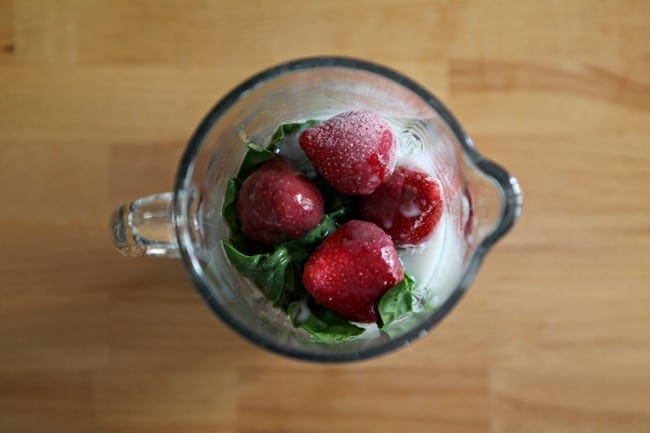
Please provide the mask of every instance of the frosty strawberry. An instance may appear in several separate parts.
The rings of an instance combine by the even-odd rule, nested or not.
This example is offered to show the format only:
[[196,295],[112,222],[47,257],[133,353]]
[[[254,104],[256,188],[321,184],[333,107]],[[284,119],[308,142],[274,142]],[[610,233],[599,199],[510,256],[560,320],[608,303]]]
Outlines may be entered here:
[[396,164],[397,143],[395,135],[390,125],[379,115],[366,111],[352,111],[340,114],[304,131],[299,137],[299,144],[314,166],[330,185],[343,194],[354,195],[371,194],[392,172]]

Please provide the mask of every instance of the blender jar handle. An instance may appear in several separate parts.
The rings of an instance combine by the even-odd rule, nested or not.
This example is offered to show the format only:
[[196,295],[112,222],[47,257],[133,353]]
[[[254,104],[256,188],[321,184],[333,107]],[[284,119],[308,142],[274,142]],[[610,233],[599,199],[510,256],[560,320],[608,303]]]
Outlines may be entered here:
[[114,245],[121,254],[132,257],[149,256],[172,258],[180,258],[180,254],[173,221],[173,193],[167,192],[140,198],[117,208],[111,216],[110,225]]

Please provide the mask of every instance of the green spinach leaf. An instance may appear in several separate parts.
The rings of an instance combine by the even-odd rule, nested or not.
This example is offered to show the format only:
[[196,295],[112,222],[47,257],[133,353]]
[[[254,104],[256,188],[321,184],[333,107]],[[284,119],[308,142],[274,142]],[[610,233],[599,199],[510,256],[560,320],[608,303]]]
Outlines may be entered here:
[[276,157],[276,153],[266,148],[257,145],[253,143],[247,143],[248,150],[241,165],[237,175],[237,180],[242,182],[257,168],[262,164]]
[[302,328],[314,337],[317,341],[324,342],[337,342],[351,339],[361,334],[364,330],[363,328],[356,326],[327,309],[314,305],[309,305],[310,303],[305,300],[301,300],[289,304],[287,312],[294,326]]
[[228,226],[231,231],[240,231],[240,223],[236,209],[236,201],[239,188],[235,179],[229,179],[226,188],[222,210],[222,214]]
[[280,299],[287,280],[287,271],[291,271],[291,259],[288,250],[282,247],[278,247],[271,253],[248,255],[244,254],[238,250],[228,242],[223,242],[223,246],[230,261],[235,268],[244,276],[251,279],[272,302],[277,303]]
[[309,128],[321,122],[317,120],[308,120],[304,122],[287,123],[280,125],[276,131],[273,135],[270,143],[267,149],[273,152],[278,151],[281,143],[290,134],[296,133]]
[[328,214],[324,216],[323,220],[314,228],[300,238],[294,240],[286,241],[283,245],[290,249],[296,249],[313,248],[323,241],[327,237],[337,229],[338,225],[334,217]]
[[402,317],[406,314],[413,311],[413,291],[415,287],[415,280],[409,274],[405,274],[404,279],[399,283],[384,294],[381,298],[378,304],[378,310],[381,320],[381,327],[385,326]]

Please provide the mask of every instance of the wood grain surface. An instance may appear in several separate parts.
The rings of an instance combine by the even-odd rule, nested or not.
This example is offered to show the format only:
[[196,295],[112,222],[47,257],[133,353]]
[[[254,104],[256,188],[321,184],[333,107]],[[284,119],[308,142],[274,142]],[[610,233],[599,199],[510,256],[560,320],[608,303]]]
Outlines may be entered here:
[[[646,1],[338,1],[218,1],[0,0],[0,432],[223,432],[227,433],[422,432],[649,432],[650,426],[650,3]],[[344,365],[317,365],[280,358],[249,344],[212,316],[190,284],[179,261],[122,258],[112,250],[106,222],[113,207],[139,196],[170,189],[179,157],[197,122],[222,94],[256,71],[287,59],[319,54],[341,54],[369,59],[399,69],[436,93],[456,114],[484,154],[508,167],[520,180],[526,199],[522,220],[488,257],[473,287],[451,316],[416,344],[374,360]]]

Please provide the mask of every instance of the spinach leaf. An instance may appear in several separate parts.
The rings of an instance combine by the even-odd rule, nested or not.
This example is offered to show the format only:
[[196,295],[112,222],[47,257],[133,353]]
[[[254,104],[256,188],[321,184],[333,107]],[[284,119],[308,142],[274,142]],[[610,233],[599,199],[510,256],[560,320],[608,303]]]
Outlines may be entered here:
[[301,280],[302,269],[307,259],[322,242],[337,229],[342,222],[346,209],[338,209],[340,210],[325,215],[320,224],[302,237],[294,240],[287,241],[281,245],[289,250],[293,262],[297,269],[297,278]]
[[282,291],[293,292],[302,287],[301,282],[302,269],[306,260],[315,248],[336,229],[337,225],[332,218],[326,215],[321,223],[301,238],[285,242],[275,246],[272,252],[249,255],[243,252],[245,244],[239,237],[242,232],[236,231],[231,233],[230,241],[224,244],[227,255],[233,265],[244,276],[254,281],[271,301],[286,305],[289,301],[294,300],[296,293],[287,293],[287,296],[283,296]]
[[327,309],[315,305],[311,305],[305,300],[300,300],[289,304],[287,312],[294,326],[302,328],[314,337],[317,341],[324,342],[337,342],[351,339],[361,334],[364,330],[363,328],[356,326]]
[[236,201],[239,188],[235,179],[229,179],[226,188],[222,210],[222,214],[228,226],[231,231],[240,231],[240,223],[236,209]]
[[237,250],[233,245],[228,242],[223,242],[224,249],[232,265],[244,276],[251,279],[271,302],[277,303],[280,299],[287,280],[287,270],[291,271],[291,259],[288,250],[282,247],[278,247],[271,253],[247,255]]
[[257,168],[263,163],[277,157],[276,153],[266,148],[257,145],[253,143],[247,143],[248,150],[241,165],[236,178],[241,182]]
[[333,216],[327,214],[319,224],[300,238],[294,240],[286,241],[283,245],[292,250],[297,249],[312,248],[316,246],[339,227]]
[[295,133],[309,128],[321,122],[317,120],[308,120],[304,122],[300,122],[290,123],[281,124],[273,135],[270,143],[267,149],[273,152],[278,151],[280,145],[287,135]]
[[406,273],[404,279],[399,283],[384,294],[381,298],[378,304],[378,310],[381,320],[381,328],[402,317],[413,310],[413,291],[415,287],[415,279]]
[[247,245],[248,243],[240,228],[240,222],[236,208],[236,201],[239,188],[238,183],[236,179],[229,179],[226,188],[222,210],[222,215],[230,230],[230,234],[229,241],[232,246],[241,251],[247,251]]

